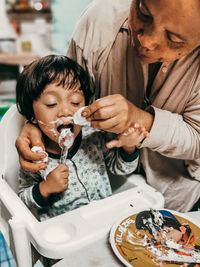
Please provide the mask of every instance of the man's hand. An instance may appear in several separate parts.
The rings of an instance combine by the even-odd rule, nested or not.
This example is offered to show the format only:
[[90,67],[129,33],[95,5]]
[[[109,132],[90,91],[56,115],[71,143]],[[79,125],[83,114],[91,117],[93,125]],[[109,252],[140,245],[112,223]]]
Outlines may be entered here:
[[150,131],[151,127],[153,123],[153,116],[149,113],[145,111],[138,108],[121,95],[116,93],[115,95],[111,95],[101,98],[94,102],[83,110],[82,116],[86,117],[88,121],[91,121],[91,126],[95,128],[101,129],[105,131],[116,133],[118,134],[121,133],[136,122],[145,127],[147,131]]
[[68,177],[69,175],[68,168],[69,167],[64,164],[60,164],[60,165],[56,167],[53,171],[50,172],[46,178],[46,181],[42,181],[39,186],[40,191],[43,197],[46,198],[50,195],[50,194],[55,193],[63,192],[68,186]]
[[46,168],[47,164],[48,163],[33,163],[33,161],[38,161],[47,156],[43,153],[35,153],[30,150],[34,146],[39,146],[43,148],[44,151],[45,149],[42,139],[42,134],[38,127],[30,123],[27,123],[22,130],[18,138],[17,139],[15,144],[18,151],[20,164],[23,169],[28,170],[32,172],[35,172],[42,169]]

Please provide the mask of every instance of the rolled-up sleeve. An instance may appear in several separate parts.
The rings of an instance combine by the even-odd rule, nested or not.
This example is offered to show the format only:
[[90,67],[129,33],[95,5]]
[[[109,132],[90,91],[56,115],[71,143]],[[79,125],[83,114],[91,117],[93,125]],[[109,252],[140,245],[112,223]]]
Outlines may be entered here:
[[154,151],[156,151],[168,157],[181,159],[186,160],[194,160],[200,158],[200,98],[199,101],[191,106],[192,105],[187,106],[183,115],[181,115],[157,108],[152,106],[149,111],[154,114],[154,122],[152,128],[150,132],[150,138],[147,138],[137,147],[140,148],[146,147]]

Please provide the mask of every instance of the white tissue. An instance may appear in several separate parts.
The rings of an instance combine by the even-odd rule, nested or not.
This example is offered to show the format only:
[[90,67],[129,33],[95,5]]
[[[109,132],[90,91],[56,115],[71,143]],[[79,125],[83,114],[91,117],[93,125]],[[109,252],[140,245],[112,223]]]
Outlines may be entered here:
[[82,126],[91,126],[91,122],[87,121],[86,118],[81,115],[82,111],[86,108],[85,106],[81,108],[76,112],[75,112],[73,116],[74,124],[76,124]]
[[43,147],[37,146],[33,146],[31,149],[32,152],[37,152],[35,153],[40,152],[42,152],[46,154],[46,157],[38,161],[33,161],[36,163],[48,162],[48,154],[41,148]]

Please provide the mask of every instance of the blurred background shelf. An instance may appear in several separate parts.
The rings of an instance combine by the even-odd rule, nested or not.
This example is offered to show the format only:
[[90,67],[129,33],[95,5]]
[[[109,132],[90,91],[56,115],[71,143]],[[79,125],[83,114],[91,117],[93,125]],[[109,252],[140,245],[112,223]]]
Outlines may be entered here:
[[15,97],[15,92],[16,84],[19,74],[27,64],[38,58],[51,54],[60,54],[65,55],[76,23],[77,22],[82,11],[92,0],[8,0],[0,0],[0,82],[0,106],[2,113],[11,105],[14,103]]
[[23,20],[32,20],[38,17],[42,17],[44,18],[49,22],[51,22],[52,18],[52,16],[51,9],[48,9],[39,11],[31,9],[28,9],[24,10],[8,10],[7,12],[10,19],[11,20],[15,19],[20,21]]
[[0,53],[0,64],[11,65],[20,65],[24,66],[30,63],[34,60],[39,58],[39,55],[36,54],[31,52],[22,52],[20,53],[8,53],[10,54],[4,53]]
[[52,21],[51,0],[1,0],[0,15],[0,114],[0,118],[8,107],[14,103],[15,97],[15,92],[16,84],[19,74],[23,69],[27,65],[36,59],[51,53],[51,43]]
[[20,53],[0,53],[0,120],[8,109],[16,102],[15,99],[15,94],[16,82],[20,72],[23,68],[23,67],[39,57],[37,54],[30,52],[24,52]]

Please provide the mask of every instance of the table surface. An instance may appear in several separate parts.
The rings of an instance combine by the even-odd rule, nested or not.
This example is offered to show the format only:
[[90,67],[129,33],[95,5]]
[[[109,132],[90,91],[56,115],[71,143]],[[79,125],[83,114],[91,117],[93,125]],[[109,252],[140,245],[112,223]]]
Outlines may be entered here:
[[[54,265],[52,266],[55,267],[108,267],[124,267],[124,264],[121,263],[115,255],[109,243],[109,238],[108,236],[105,238],[103,238],[79,250],[72,253]],[[196,212],[193,212],[187,213],[185,214],[196,221],[200,221],[200,211]]]
[[1,64],[12,65],[20,65],[24,66],[30,63],[34,60],[39,58],[39,56],[37,54],[29,52],[24,52],[22,53],[0,53],[0,62]]

